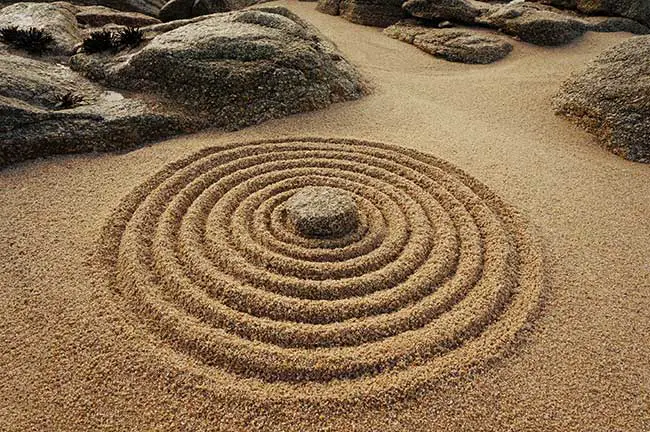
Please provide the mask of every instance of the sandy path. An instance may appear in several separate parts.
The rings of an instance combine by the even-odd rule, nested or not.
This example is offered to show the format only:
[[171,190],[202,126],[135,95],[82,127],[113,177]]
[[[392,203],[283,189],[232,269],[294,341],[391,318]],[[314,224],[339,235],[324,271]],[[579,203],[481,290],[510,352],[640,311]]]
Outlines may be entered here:
[[[207,133],[172,140],[122,155],[80,155],[25,163],[0,172],[0,371],[0,430],[310,430],[468,430],[650,431],[650,167],[622,160],[598,147],[593,138],[552,113],[550,99],[565,76],[626,35],[591,34],[566,48],[544,49],[518,43],[510,58],[490,66],[467,66],[436,60],[413,47],[383,36],[378,31],[315,12],[313,3],[281,1],[321,29],[374,84],[375,93],[357,102],[335,105],[331,109],[285,118],[231,134]],[[528,216],[544,242],[547,255],[548,297],[545,310],[530,340],[515,355],[472,378],[391,409],[349,409],[335,417],[330,411],[280,405],[262,410],[252,404],[220,402],[168,371],[174,357],[164,355],[165,348],[149,348],[117,309],[110,294],[88,283],[88,263],[101,227],[122,196],[168,162],[212,144],[285,135],[351,137],[388,142],[427,151],[466,170]]]

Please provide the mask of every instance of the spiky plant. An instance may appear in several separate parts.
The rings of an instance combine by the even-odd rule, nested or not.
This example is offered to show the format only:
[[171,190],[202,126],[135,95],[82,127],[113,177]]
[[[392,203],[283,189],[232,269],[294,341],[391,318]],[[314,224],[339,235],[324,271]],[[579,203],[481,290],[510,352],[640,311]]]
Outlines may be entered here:
[[116,46],[115,35],[111,31],[105,30],[101,30],[92,32],[88,38],[84,39],[83,44],[83,50],[87,53],[96,53],[104,51],[116,51]]
[[141,29],[133,27],[129,27],[119,30],[117,38],[118,41],[121,46],[135,47],[139,45],[143,41],[144,37],[144,33]]
[[73,107],[79,104],[84,100],[83,96],[76,94],[72,92],[68,92],[64,94],[59,94],[55,96],[55,102],[54,109],[68,109]]
[[9,26],[0,29],[0,40],[15,48],[24,50],[30,53],[40,55],[49,49],[54,40],[51,34],[45,30],[34,27],[31,27],[27,29],[20,29],[16,26]]
[[17,26],[8,26],[6,27],[0,28],[0,40],[8,44],[12,44],[14,42],[18,39],[19,30]]

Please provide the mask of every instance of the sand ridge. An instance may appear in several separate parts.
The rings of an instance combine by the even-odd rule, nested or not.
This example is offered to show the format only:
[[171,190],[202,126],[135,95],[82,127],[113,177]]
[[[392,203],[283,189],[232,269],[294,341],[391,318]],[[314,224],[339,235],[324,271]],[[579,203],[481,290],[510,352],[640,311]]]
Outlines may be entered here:
[[[285,381],[303,384],[294,388],[285,385],[280,394],[316,402],[322,399],[348,401],[406,396],[447,374],[461,374],[502,354],[536,313],[542,284],[542,263],[539,248],[520,216],[486,188],[456,168],[425,154],[364,141],[309,138],[245,143],[207,149],[163,169],[126,198],[105,227],[97,269],[109,269],[109,285],[118,292],[174,346],[205,363],[233,373],[271,382]],[[338,187],[357,197],[362,208],[367,208],[365,234],[351,233],[332,249],[329,240],[312,239],[311,248],[285,241],[293,236],[281,213],[282,203],[306,186]],[[316,392],[305,384],[322,381]],[[274,242],[285,246],[274,251]]]

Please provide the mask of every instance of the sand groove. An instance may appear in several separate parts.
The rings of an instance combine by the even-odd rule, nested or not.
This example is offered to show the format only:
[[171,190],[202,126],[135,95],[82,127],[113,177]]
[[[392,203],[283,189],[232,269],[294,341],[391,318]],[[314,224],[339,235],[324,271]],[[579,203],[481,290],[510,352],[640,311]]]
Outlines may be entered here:
[[[447,163],[428,155],[398,147],[360,141],[305,138],[239,144],[207,149],[168,166],[125,198],[102,234],[100,256],[110,270],[109,283],[154,330],[178,350],[234,376],[290,386],[328,383],[332,395],[379,394],[390,391],[404,392],[446,375],[471,368],[503,354],[536,311],[541,287],[542,263],[539,249],[519,215],[481,184]],[[336,239],[303,238],[286,222],[282,204],[303,186],[325,186],[343,189],[353,196],[360,211],[358,229]]]

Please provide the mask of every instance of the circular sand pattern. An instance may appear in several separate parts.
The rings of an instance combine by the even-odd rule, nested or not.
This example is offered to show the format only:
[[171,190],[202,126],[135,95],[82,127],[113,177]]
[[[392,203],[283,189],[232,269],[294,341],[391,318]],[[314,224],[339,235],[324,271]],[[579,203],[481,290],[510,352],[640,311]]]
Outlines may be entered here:
[[[429,155],[399,147],[361,141],[306,138],[238,144],[209,148],[168,166],[126,197],[103,232],[100,253],[102,266],[109,269],[108,281],[155,333],[202,368],[233,385],[252,390],[271,386],[286,397],[312,394],[304,389],[313,386],[321,398],[350,399],[411,394],[442,378],[461,374],[504,354],[537,311],[542,277],[542,261],[538,246],[519,215],[484,186],[452,166]],[[284,212],[286,202],[305,187],[335,187],[355,201],[359,219],[354,230],[335,238],[311,238],[296,231]]]

